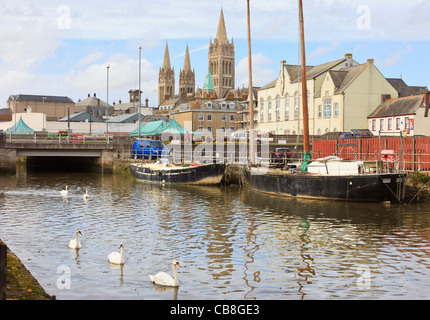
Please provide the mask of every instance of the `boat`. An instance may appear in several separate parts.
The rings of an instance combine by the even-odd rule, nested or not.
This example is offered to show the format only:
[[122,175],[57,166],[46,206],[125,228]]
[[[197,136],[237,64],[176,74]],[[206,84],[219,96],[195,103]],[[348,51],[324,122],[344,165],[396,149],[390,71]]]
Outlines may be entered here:
[[[406,175],[402,173],[382,172],[379,161],[373,161],[373,166],[363,161],[346,160],[336,157],[312,160],[309,141],[308,103],[306,94],[302,94],[303,114],[303,135],[304,147],[303,164],[294,166],[290,164],[289,170],[273,169],[267,166],[257,167],[251,157],[251,164],[246,168],[245,178],[250,190],[277,195],[324,200],[336,200],[356,202],[383,202],[387,201],[400,203],[404,200]],[[299,0],[299,14],[301,58],[302,63],[301,68],[302,79],[306,79],[306,60],[304,40],[303,1]],[[302,92],[307,92],[307,81],[302,81]]]
[[225,165],[216,163],[202,164],[183,164],[151,163],[131,163],[130,168],[131,174],[138,180],[143,181],[163,183],[189,184],[200,185],[219,185],[224,176]]

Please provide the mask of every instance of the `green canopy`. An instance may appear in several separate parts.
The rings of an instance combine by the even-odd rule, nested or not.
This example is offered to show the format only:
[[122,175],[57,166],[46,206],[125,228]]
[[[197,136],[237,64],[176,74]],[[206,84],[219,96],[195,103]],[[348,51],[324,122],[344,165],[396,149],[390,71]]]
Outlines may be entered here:
[[199,133],[193,132],[191,131],[186,129],[178,123],[175,119],[171,119],[169,123],[163,128],[162,133],[179,134],[182,136],[188,135],[187,134],[192,136],[197,134]]
[[[164,127],[168,126],[167,125],[166,121],[162,120],[158,120],[160,121],[156,121],[148,122],[145,126],[141,124],[140,128],[141,134],[141,136],[143,136],[160,135]],[[139,127],[138,127],[129,134],[132,136],[138,136],[139,134]]]
[[32,135],[34,132],[33,128],[32,130],[20,117],[20,119],[15,125],[10,128],[6,130],[6,133],[16,134],[23,135]]

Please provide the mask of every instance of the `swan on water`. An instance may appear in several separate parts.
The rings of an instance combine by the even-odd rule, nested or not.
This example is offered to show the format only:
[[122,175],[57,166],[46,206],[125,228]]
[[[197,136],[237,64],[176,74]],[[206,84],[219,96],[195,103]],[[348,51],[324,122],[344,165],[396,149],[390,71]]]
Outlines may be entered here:
[[123,253],[123,244],[121,243],[119,247],[120,249],[120,253],[116,252],[112,252],[108,255],[108,259],[110,263],[115,264],[121,265],[124,264]]
[[59,192],[63,195],[68,195],[69,191],[68,190],[68,185],[67,187],[66,185],[65,190],[61,190],[61,192]]
[[78,234],[79,234],[83,235],[82,234],[80,230],[76,230],[75,235],[75,239],[70,240],[69,244],[69,248],[73,249],[77,249],[81,248],[81,245],[78,238]]
[[173,278],[168,274],[164,272],[160,272],[154,275],[149,275],[150,280],[155,284],[166,286],[178,287],[179,285],[178,279],[177,276],[177,266],[180,267],[179,262],[175,260],[172,263],[174,278]]
[[88,191],[88,189],[86,189],[86,193],[83,195],[83,199],[86,200],[89,198]]

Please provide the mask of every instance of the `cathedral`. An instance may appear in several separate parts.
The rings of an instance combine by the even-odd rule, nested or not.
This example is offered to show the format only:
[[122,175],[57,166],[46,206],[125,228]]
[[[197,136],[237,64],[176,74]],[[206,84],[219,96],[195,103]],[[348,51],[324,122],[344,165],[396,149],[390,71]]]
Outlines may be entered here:
[[[229,42],[225,25],[223,10],[221,9],[217,33],[216,37],[213,42],[210,39],[208,58],[208,71],[203,89],[204,94],[216,98],[224,98],[228,91],[234,89],[235,85],[235,52],[233,39]],[[170,63],[170,56],[167,43],[166,46],[163,65],[159,70],[158,93],[159,105],[168,99],[175,97],[175,72]],[[179,95],[182,96],[194,97],[202,95],[202,92],[196,92],[195,76],[195,72],[191,67],[189,51],[187,46],[186,51],[184,65],[179,75]],[[208,87],[207,83],[211,84]]]

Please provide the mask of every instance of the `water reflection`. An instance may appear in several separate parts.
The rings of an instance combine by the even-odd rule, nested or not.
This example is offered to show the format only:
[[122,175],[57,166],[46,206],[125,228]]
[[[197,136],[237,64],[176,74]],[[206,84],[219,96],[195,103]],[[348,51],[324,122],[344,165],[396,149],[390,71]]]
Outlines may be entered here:
[[[430,284],[430,215],[427,206],[386,206],[378,204],[362,204],[312,201],[275,197],[232,187],[193,187],[139,183],[132,178],[114,175],[80,174],[67,175],[45,174],[28,174],[24,176],[0,176],[0,236],[23,261],[49,293],[54,294],[60,299],[315,299],[338,298],[350,299],[430,298],[426,289]],[[180,288],[160,288],[149,281],[148,275],[156,271],[170,272],[170,262],[174,259],[181,261],[182,268],[178,271]],[[118,243],[127,243],[126,266],[113,266],[106,259],[110,248],[117,247]],[[70,267],[72,278],[72,290],[59,290],[56,286],[56,268],[62,264]],[[370,272],[371,286],[364,289],[357,286],[358,266],[366,266]],[[81,250],[69,250],[66,245],[75,229],[82,229]],[[65,200],[58,191],[69,185],[69,195]],[[87,202],[82,196],[87,188],[90,196]]]

